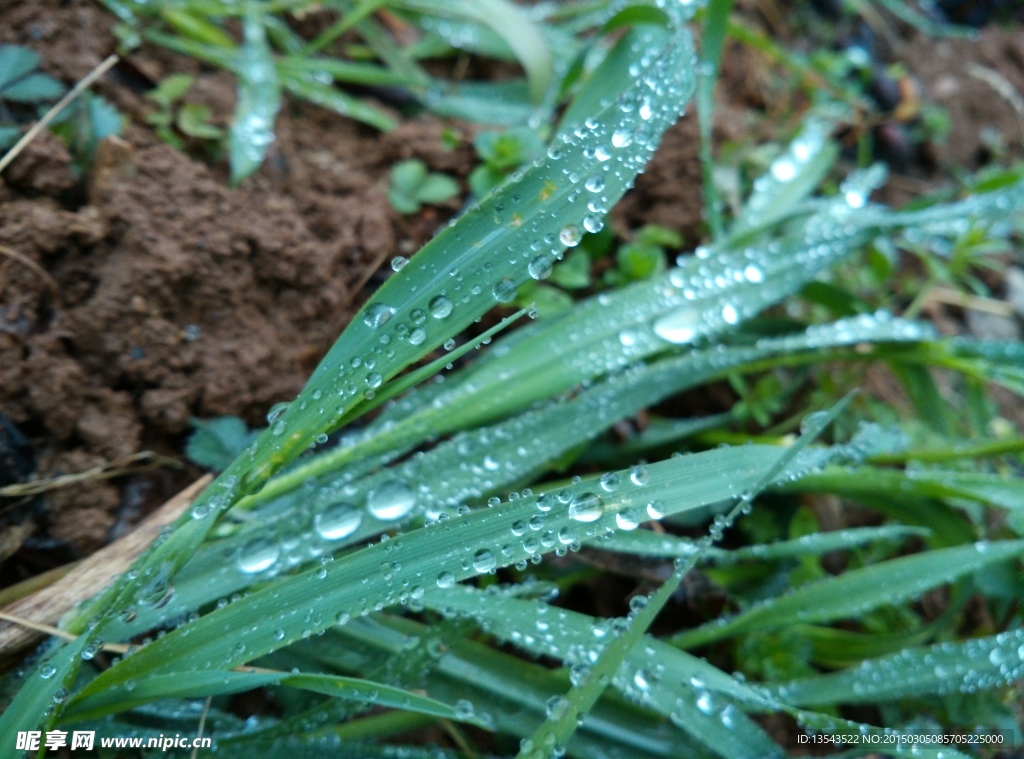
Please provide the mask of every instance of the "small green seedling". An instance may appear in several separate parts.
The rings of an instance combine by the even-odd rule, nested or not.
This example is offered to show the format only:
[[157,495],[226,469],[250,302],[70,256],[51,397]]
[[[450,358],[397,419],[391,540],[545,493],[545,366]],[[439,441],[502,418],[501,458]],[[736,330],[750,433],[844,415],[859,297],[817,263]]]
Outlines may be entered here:
[[40,62],[38,54],[29,48],[12,45],[0,45],[0,149],[7,149],[21,136],[21,122],[35,120],[45,107],[64,94],[65,88],[59,81],[37,70]]
[[80,171],[84,171],[93,160],[98,144],[107,137],[119,134],[123,127],[124,117],[113,105],[99,95],[85,91],[73,103],[54,120],[51,130],[63,139],[71,151],[75,159],[75,166]]
[[478,156],[483,163],[472,171],[468,178],[469,187],[477,198],[483,197],[500,184],[516,169],[525,164],[538,158],[544,149],[544,145],[537,133],[528,127],[516,127],[503,132],[488,131],[479,133],[473,141]]
[[429,172],[423,161],[412,159],[397,163],[392,170],[392,180],[388,195],[389,201],[395,210],[403,214],[417,213],[424,204],[441,204],[457,196],[460,191],[459,184],[451,177],[443,173]]
[[605,280],[608,285],[617,286],[633,281],[646,279],[666,269],[666,249],[678,249],[682,244],[682,237],[672,230],[656,225],[647,225],[639,230],[633,240],[621,246],[616,255],[616,267],[605,273]]
[[158,106],[158,110],[146,116],[146,122],[153,126],[158,137],[164,142],[179,150],[185,150],[187,137],[202,141],[220,141],[224,136],[224,130],[210,122],[211,112],[209,106],[185,101],[184,97],[194,81],[193,75],[177,74],[164,78],[146,97]]

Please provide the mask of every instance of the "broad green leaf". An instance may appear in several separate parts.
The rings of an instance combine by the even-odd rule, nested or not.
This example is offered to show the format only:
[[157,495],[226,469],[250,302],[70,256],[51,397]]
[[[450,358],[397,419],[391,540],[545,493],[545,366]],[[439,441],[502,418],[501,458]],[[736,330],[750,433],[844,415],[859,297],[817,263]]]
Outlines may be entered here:
[[0,49],[0,97],[7,97],[3,90],[11,83],[27,75],[38,67],[40,61],[38,53],[28,47],[6,44],[1,44]]
[[52,77],[41,72],[32,73],[5,86],[0,93],[2,99],[13,102],[32,103],[54,100],[62,96],[66,90],[63,84]]
[[787,594],[759,604],[735,616],[719,618],[703,626],[677,634],[671,639],[673,644],[685,648],[700,646],[727,637],[753,630],[770,629],[789,625],[796,621],[804,623],[817,623],[855,617],[879,606],[897,604],[916,598],[931,588],[952,582],[996,562],[1005,561],[1018,556],[1024,551],[1024,541],[1003,541],[993,543],[987,542],[920,553],[857,569],[794,589]]

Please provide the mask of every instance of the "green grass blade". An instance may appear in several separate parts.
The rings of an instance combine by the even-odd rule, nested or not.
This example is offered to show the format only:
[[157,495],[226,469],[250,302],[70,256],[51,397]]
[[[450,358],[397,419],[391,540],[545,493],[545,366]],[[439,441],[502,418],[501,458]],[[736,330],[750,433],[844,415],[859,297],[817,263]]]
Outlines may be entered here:
[[254,5],[250,5],[243,22],[244,43],[239,51],[235,69],[238,76],[237,104],[229,135],[229,158],[232,182],[236,184],[253,173],[262,163],[268,146],[274,139],[273,129],[281,102],[281,88],[261,16]]
[[[749,703],[759,704],[758,695],[708,663],[677,650],[647,635],[631,652],[611,680],[616,688],[631,695],[636,701],[666,717],[711,752],[726,757],[762,757],[781,756],[785,753],[751,720],[721,694],[744,695]],[[425,597],[426,605],[447,615],[467,616],[501,641],[515,645],[530,654],[554,657],[573,668],[574,678],[579,681],[595,676],[588,653],[601,641],[595,634],[609,635],[609,623],[537,601],[520,600],[507,593],[460,587],[432,592]],[[720,701],[713,705],[714,692]]]
[[1006,686],[1024,677],[1024,630],[1016,629],[986,637],[968,640],[957,643],[945,642],[925,647],[909,648],[890,656],[863,662],[859,665],[843,671],[775,685],[772,689],[783,701],[795,706],[812,706],[820,704],[882,702],[906,698],[972,692]]
[[817,623],[855,617],[880,606],[897,604],[917,597],[928,590],[979,570],[990,564],[1018,557],[1024,549],[1024,541],[1005,541],[996,543],[984,542],[912,555],[854,570],[797,588],[786,595],[762,603],[736,616],[720,618],[706,625],[674,635],[672,644],[688,649],[744,632],[789,626],[795,620],[806,623]]
[[829,139],[833,124],[824,118],[816,117],[805,121],[798,136],[792,141],[783,154],[774,160],[768,172],[755,181],[754,188],[743,209],[730,230],[730,234],[738,234],[756,227],[769,225],[792,213],[803,200],[817,187],[833,165],[838,155],[838,147]]
[[[794,558],[856,548],[876,541],[891,540],[899,541],[911,536],[927,535],[929,530],[901,525],[890,525],[879,527],[850,528],[833,532],[809,534],[795,539],[755,545],[736,550],[706,549],[707,560],[716,564],[730,564],[748,560],[771,561],[787,558]],[[587,544],[597,549],[651,557],[687,558],[699,550],[696,541],[670,535],[641,530],[632,532],[618,533]]]
[[472,715],[460,715],[454,707],[399,688],[362,679],[321,674],[299,674],[280,672],[244,672],[220,670],[209,670],[200,672],[178,672],[154,675],[118,684],[88,697],[72,699],[63,717],[67,720],[91,719],[130,709],[142,704],[163,699],[201,697],[237,693],[269,686],[291,687],[359,703],[400,709],[447,719],[467,722],[482,727],[488,726]]
[[704,23],[700,56],[700,73],[696,96],[697,112],[700,136],[700,158],[702,166],[705,211],[713,239],[719,237],[723,228],[720,204],[714,178],[714,169],[712,137],[712,122],[714,102],[714,93],[723,48],[728,29],[728,19],[733,4],[732,0],[710,0],[705,11]]
[[317,81],[312,73],[298,71],[284,67],[281,71],[281,81],[284,88],[292,94],[333,111],[343,116],[362,122],[382,131],[389,131],[395,128],[398,122],[391,116],[382,110],[360,99],[332,86]]
[[34,671],[26,679],[19,689],[16,700],[0,713],[0,738],[11,742],[18,731],[44,729],[52,722],[53,705],[61,699],[55,697],[58,692],[71,687],[82,662],[81,655],[89,640],[84,635],[74,641],[61,645],[44,656]]

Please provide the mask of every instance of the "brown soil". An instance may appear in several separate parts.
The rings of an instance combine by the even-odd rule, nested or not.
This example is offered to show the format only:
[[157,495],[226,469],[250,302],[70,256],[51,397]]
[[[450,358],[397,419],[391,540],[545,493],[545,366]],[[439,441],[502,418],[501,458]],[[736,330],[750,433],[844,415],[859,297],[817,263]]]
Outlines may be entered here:
[[926,100],[945,109],[949,115],[952,127],[947,139],[936,147],[936,160],[944,168],[976,169],[992,157],[993,150],[1000,150],[992,141],[1002,142],[1008,155],[1019,159],[1024,153],[1024,38],[1019,27],[1004,29],[993,26],[982,29],[977,39],[932,39],[917,35],[897,56],[922,82]]
[[[77,180],[63,142],[47,133],[31,144],[0,179],[0,410],[30,439],[40,477],[83,471],[146,449],[179,456],[190,418],[236,413],[256,425],[272,403],[292,398],[365,296],[353,288],[392,255],[414,252],[443,219],[434,208],[406,220],[390,209],[386,196],[389,166],[401,158],[418,156],[434,169],[466,173],[472,149],[443,150],[440,123],[411,121],[387,137],[311,107],[294,107],[281,115],[271,161],[240,189],[228,189],[222,166],[211,168],[155,140],[150,131],[134,126],[104,145],[84,182]],[[70,82],[82,77],[109,52],[111,18],[89,2],[13,3],[0,16],[0,41],[30,45],[42,54],[43,69]],[[48,493],[45,500],[48,534],[86,555],[104,542],[123,508],[131,519],[174,492],[196,473],[184,471],[89,483]],[[157,81],[175,65],[198,72],[196,65],[157,55],[130,60],[97,89],[138,123],[147,105],[128,83],[124,71],[144,70]],[[226,121],[233,107],[232,83],[224,74],[201,73],[188,99],[212,105],[216,118]],[[29,258],[47,273],[45,277],[18,258]]]

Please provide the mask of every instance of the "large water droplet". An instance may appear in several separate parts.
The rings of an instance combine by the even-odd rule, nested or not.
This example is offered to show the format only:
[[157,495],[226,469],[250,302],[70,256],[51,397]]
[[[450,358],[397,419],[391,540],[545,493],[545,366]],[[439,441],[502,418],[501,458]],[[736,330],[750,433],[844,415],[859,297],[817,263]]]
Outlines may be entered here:
[[586,492],[575,496],[570,503],[568,513],[571,518],[584,523],[596,521],[602,515],[603,509],[603,503],[600,497],[596,493]]
[[540,280],[545,279],[551,275],[553,266],[551,262],[546,256],[542,255],[533,259],[528,266],[528,271],[531,277],[536,280]]
[[663,316],[656,320],[653,326],[654,333],[663,340],[676,344],[685,344],[693,341],[697,335],[701,317],[700,311],[691,307],[684,307]]
[[404,480],[391,480],[370,491],[367,497],[367,509],[372,516],[380,520],[389,521],[399,519],[407,515],[413,508],[415,504],[415,496]]
[[559,238],[562,244],[568,247],[576,247],[582,238],[582,234],[578,226],[570,224],[563,227],[559,234]]
[[455,576],[450,572],[445,571],[440,573],[436,579],[436,583],[439,588],[451,588],[455,583]]
[[634,530],[639,526],[640,520],[638,513],[634,508],[629,507],[616,514],[616,524],[620,529],[628,531]]
[[481,549],[474,554],[473,559],[473,566],[476,571],[481,573],[490,571],[494,569],[496,565],[496,561],[492,552],[487,549]]
[[432,299],[429,304],[430,314],[437,319],[443,319],[450,315],[453,309],[453,305],[450,300],[443,296],[439,295]]
[[268,425],[273,425],[279,418],[291,405],[289,402],[281,402],[273,405],[266,415],[266,420]]
[[516,297],[517,289],[515,282],[508,278],[503,278],[497,281],[492,290],[493,297],[500,303],[507,303],[512,301]]
[[350,503],[337,503],[327,510],[318,514],[314,518],[314,528],[318,535],[326,540],[339,540],[348,536],[355,532],[362,520],[363,512]]
[[254,574],[265,571],[275,564],[280,554],[280,547],[278,543],[264,538],[258,538],[249,542],[241,549],[237,561],[238,568],[243,572],[249,574]]
[[389,320],[395,312],[393,308],[382,303],[378,303],[370,306],[365,312],[363,316],[364,323],[371,328],[376,328],[381,326]]

